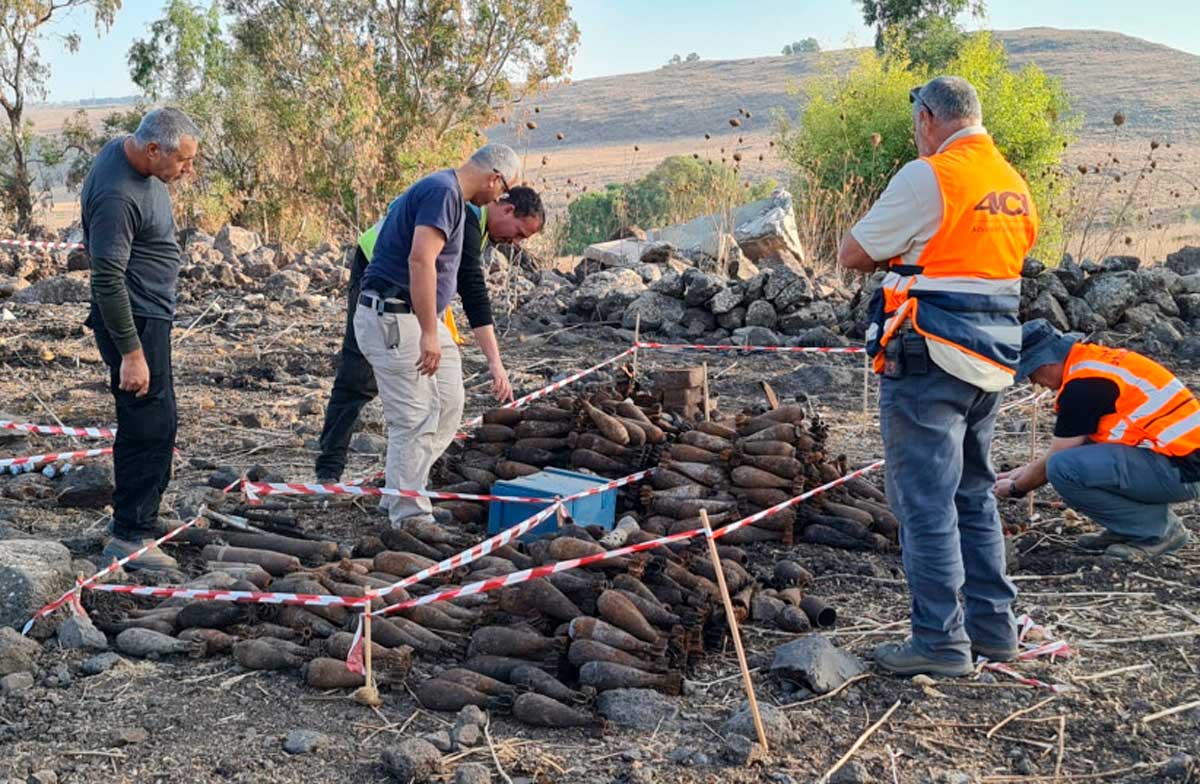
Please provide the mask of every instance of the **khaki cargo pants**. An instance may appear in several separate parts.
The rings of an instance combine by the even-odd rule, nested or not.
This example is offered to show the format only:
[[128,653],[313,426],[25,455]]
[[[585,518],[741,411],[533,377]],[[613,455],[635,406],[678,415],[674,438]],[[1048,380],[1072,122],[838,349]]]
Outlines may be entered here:
[[[439,319],[438,331],[442,353],[438,370],[434,376],[421,376],[418,371],[420,328],[415,314],[379,314],[369,307],[361,306],[356,311],[354,322],[355,334],[360,350],[372,367],[388,427],[388,445],[386,465],[386,487],[403,489],[426,489],[431,466],[452,442],[461,422],[464,404],[461,357],[446,324]],[[393,523],[412,515],[431,512],[432,506],[428,499],[384,496],[383,505]]]

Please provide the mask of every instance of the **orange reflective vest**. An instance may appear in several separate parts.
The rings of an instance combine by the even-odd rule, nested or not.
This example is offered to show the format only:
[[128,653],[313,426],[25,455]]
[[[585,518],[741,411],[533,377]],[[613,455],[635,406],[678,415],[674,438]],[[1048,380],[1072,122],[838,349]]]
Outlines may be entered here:
[[940,152],[923,159],[932,167],[942,195],[942,223],[914,265],[905,265],[900,258],[891,259],[889,271],[872,302],[872,321],[867,334],[867,351],[875,358],[875,371],[883,371],[882,349],[906,323],[928,340],[937,341],[1015,375],[1021,344],[1019,316],[1021,270],[1024,259],[1036,240],[1038,217],[1032,197],[1022,176],[1006,161],[989,135],[977,134],[957,139]]
[[1091,436],[1091,441],[1147,448],[1166,456],[1185,457],[1200,449],[1200,404],[1193,393],[1168,370],[1153,360],[1132,351],[1078,342],[1070,351],[1064,365],[1063,386],[1077,378],[1102,378],[1114,382],[1119,390],[1114,412],[1099,419],[1097,432]]

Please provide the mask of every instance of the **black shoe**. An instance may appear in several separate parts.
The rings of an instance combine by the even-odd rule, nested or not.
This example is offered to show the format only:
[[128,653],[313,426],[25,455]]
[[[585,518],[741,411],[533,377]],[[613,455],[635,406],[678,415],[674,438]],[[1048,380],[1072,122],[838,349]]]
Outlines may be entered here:
[[1120,536],[1105,529],[1098,532],[1083,534],[1076,539],[1075,545],[1082,549],[1093,552],[1102,552],[1112,545],[1117,544],[1123,544],[1132,541],[1131,537]]
[[972,642],[971,649],[973,655],[985,658],[990,661],[995,662],[1010,662],[1016,660],[1020,651],[1019,647],[1015,644],[1011,646],[999,647],[991,646]]
[[1128,562],[1148,560],[1173,552],[1185,546],[1190,540],[1190,532],[1176,519],[1162,536],[1152,538],[1129,540],[1111,545],[1104,550],[1104,556]]
[[954,662],[929,658],[915,651],[910,641],[905,643],[884,643],[875,648],[874,661],[879,668],[891,674],[909,676],[921,674],[949,677],[960,677],[972,674],[974,670],[972,663],[966,659],[959,662]]

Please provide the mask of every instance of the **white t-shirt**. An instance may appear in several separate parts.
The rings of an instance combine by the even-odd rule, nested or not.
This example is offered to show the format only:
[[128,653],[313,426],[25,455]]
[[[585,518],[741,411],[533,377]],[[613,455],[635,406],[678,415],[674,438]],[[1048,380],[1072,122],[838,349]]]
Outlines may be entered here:
[[[893,176],[885,190],[864,217],[849,232],[872,259],[882,262],[898,257],[906,264],[916,264],[928,243],[940,228],[944,206],[935,173],[927,161],[916,159],[906,164]],[[1004,389],[1013,383],[1013,376],[991,364],[937,341],[928,341],[930,358],[946,372],[987,392]],[[936,152],[941,152],[953,142],[961,138],[988,133],[982,125],[962,128],[946,139]]]

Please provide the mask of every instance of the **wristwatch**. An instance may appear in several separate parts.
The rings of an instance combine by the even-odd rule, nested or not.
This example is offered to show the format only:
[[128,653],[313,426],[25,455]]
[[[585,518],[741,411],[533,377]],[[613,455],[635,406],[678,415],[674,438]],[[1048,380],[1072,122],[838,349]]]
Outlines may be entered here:
[[1010,485],[1009,498],[1016,499],[1022,499],[1027,495],[1028,491],[1019,490],[1015,480],[1010,479]]

